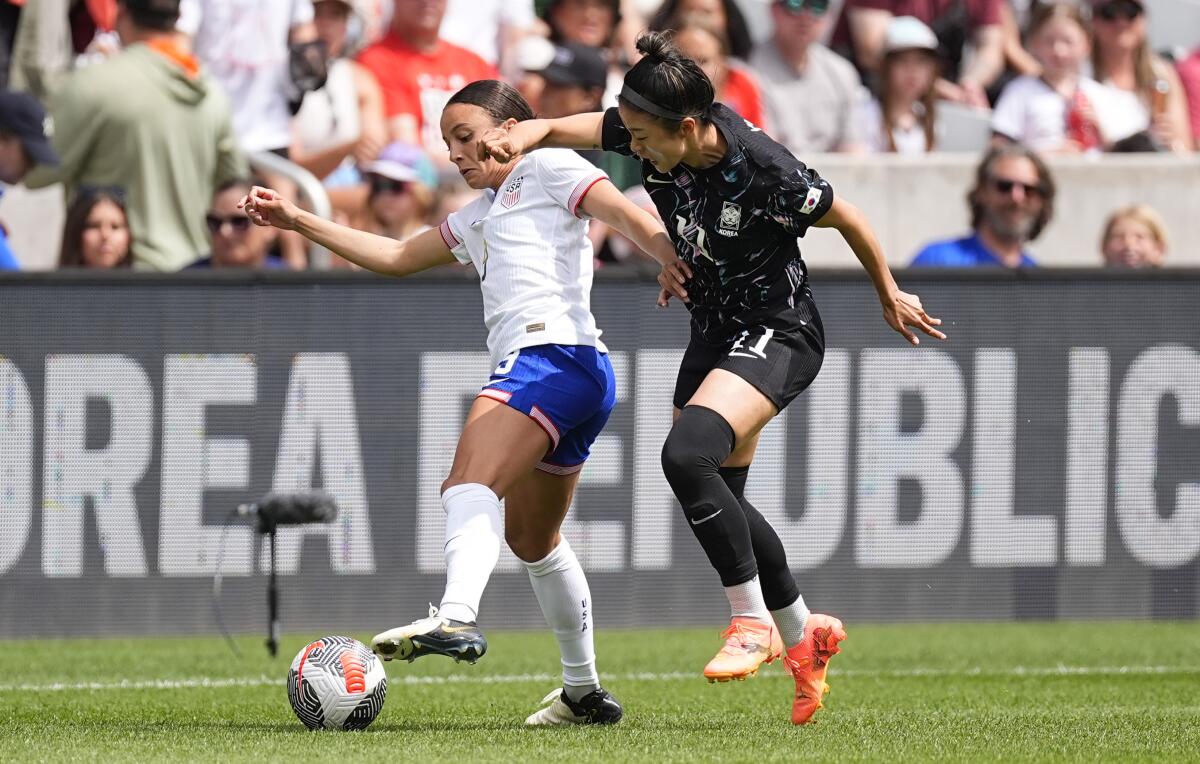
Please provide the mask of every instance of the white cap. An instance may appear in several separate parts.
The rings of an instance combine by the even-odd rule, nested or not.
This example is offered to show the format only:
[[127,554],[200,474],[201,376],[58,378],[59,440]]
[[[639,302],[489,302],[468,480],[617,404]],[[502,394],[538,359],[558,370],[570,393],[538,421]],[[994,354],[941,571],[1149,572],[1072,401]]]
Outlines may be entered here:
[[887,28],[885,44],[885,53],[915,49],[936,52],[938,48],[938,41],[936,36],[930,28],[916,17],[909,16],[893,17]]

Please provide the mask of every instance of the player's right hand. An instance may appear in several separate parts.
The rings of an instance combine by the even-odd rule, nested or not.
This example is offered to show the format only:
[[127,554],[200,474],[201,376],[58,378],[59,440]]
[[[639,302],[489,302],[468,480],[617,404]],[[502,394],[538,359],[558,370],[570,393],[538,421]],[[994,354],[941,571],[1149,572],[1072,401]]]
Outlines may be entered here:
[[272,189],[254,186],[248,195],[242,198],[238,204],[239,209],[244,209],[247,215],[254,224],[261,226],[272,226],[284,230],[294,230],[301,210]]
[[482,161],[491,157],[502,163],[507,163],[520,154],[524,152],[525,147],[520,145],[513,138],[507,129],[500,127],[494,127],[485,132],[478,141],[478,160]]
[[685,262],[677,258],[662,267],[657,279],[660,286],[660,291],[657,303],[659,307],[666,307],[671,297],[675,297],[685,303],[689,302],[688,294],[685,285],[692,275],[690,269]]

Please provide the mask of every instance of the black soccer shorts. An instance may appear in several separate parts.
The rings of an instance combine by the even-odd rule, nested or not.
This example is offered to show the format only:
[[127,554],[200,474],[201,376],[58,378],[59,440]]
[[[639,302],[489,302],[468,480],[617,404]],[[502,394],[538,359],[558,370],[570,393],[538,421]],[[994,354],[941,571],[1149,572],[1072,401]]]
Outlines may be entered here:
[[797,296],[795,307],[785,307],[757,325],[747,328],[725,343],[713,344],[699,336],[694,327],[678,373],[673,399],[674,407],[681,409],[688,403],[710,371],[717,368],[724,369],[744,379],[771,400],[778,410],[782,410],[814,381],[823,362],[825,343],[822,323],[814,302],[810,298]]

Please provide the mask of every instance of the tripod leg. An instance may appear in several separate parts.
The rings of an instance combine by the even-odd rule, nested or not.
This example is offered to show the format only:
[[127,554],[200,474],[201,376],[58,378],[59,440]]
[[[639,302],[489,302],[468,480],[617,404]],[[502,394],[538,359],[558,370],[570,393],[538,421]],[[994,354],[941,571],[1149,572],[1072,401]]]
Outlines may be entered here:
[[268,592],[268,636],[266,644],[272,658],[277,655],[279,635],[278,602],[278,595],[276,569],[276,533],[273,528],[269,534],[269,563],[270,561]]

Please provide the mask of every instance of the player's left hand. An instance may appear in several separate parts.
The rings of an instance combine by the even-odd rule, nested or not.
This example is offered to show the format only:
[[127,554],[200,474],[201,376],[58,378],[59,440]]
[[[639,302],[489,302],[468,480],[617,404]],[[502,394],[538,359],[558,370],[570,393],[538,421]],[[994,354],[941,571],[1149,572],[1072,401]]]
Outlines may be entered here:
[[882,300],[884,317],[888,324],[907,339],[913,345],[919,345],[919,338],[909,327],[918,328],[924,333],[937,339],[946,340],[946,335],[935,327],[940,326],[942,321],[927,314],[923,308],[918,296],[897,290],[891,296]]

